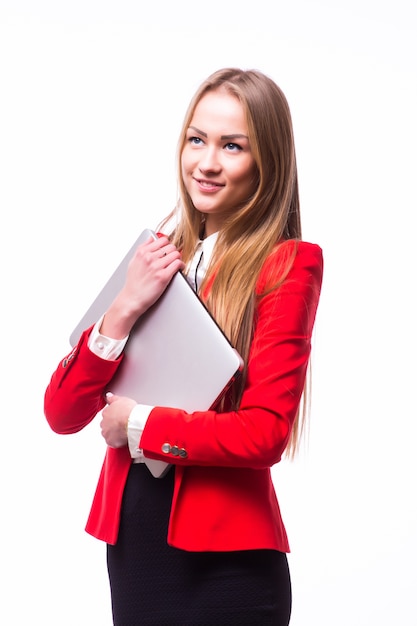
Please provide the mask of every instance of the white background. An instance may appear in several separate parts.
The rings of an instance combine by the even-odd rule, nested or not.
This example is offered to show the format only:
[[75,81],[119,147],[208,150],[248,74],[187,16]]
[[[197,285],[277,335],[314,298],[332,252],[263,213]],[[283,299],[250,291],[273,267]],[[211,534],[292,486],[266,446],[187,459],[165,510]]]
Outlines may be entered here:
[[0,0],[0,107],[1,305],[2,383],[1,519],[2,621],[7,626],[37,623],[47,626],[110,626],[111,618],[104,545],[83,531],[104,453],[97,420],[80,434],[67,437],[52,434],[43,415],[43,393],[53,370],[69,349],[68,335],[86,307],[144,226],[153,227],[172,207],[176,198],[175,165],[176,142],[185,108],[196,87],[210,72],[227,65],[262,69],[282,87],[291,105],[296,139],[305,239],[319,243],[325,251],[325,276],[314,341],[312,418],[309,443],[295,463],[284,462],[274,469],[274,478],[292,547],[290,559],[294,596],[292,626],[413,626],[417,625],[416,587],[417,529],[415,431],[416,323],[413,215],[416,211],[416,159],[417,63],[416,26],[412,0],[274,1],[146,2],[99,0],[46,1]]

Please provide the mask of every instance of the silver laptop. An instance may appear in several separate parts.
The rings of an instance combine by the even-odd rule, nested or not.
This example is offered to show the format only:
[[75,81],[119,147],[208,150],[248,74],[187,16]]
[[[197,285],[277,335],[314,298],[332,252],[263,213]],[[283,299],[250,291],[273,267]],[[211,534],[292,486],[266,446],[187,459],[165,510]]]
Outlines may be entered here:
[[[126,346],[124,359],[109,388],[114,393],[131,397],[139,403],[155,406],[164,406],[183,409],[188,412],[208,410],[220,399],[242,370],[243,362],[239,354],[231,345],[212,317],[181,273],[177,273],[159,300],[137,322],[132,330]],[[70,337],[71,346],[76,345],[82,332],[96,322],[105,312],[124,283],[128,264],[138,246],[157,234],[147,228],[141,234],[75,328]],[[170,465],[162,461],[146,459],[146,464],[155,478],[164,475]]]

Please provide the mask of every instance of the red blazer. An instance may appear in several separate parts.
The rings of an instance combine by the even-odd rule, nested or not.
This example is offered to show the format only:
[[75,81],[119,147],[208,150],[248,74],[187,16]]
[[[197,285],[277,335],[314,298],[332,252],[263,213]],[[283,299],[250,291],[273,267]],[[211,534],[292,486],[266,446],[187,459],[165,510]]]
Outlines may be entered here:
[[[248,361],[247,381],[239,410],[219,413],[213,410],[188,414],[182,410],[156,407],[151,411],[139,445],[147,457],[169,461],[175,465],[174,491],[167,539],[170,545],[190,551],[222,551],[252,549],[273,549],[288,552],[289,546],[270,472],[271,466],[279,461],[286,446],[303,389],[311,345],[311,338],[321,286],[323,265],[321,248],[313,244],[289,241],[274,250],[265,263],[257,284],[257,292],[261,293],[276,272],[285,246],[298,246],[293,266],[283,285],[262,298],[257,309],[255,331]],[[52,429],[61,434],[75,433],[86,426],[105,405],[104,392],[111,388],[111,381],[122,360],[108,361],[99,358],[87,348],[90,329],[82,335],[78,344],[58,366],[45,393],[45,415]],[[117,541],[122,494],[131,462],[128,447],[107,450],[86,528],[87,532],[104,541],[113,544]],[[187,451],[187,458],[161,452],[161,446],[167,442]]]

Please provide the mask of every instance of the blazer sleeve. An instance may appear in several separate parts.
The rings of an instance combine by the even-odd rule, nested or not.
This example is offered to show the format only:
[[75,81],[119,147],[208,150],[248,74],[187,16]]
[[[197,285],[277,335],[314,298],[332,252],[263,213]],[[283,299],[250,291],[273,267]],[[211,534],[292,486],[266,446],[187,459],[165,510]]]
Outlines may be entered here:
[[46,418],[52,430],[60,434],[71,434],[79,431],[92,421],[95,416],[105,405],[104,393],[122,361],[122,356],[114,361],[105,360],[94,354],[88,347],[88,338],[91,332],[92,326],[82,334],[78,343],[74,348],[59,364],[52,376],[44,396],[44,410]]
[[[247,379],[239,410],[224,412],[208,411],[189,414],[179,409],[156,407],[151,411],[139,444],[146,456],[181,465],[201,465],[261,468],[269,467],[279,461],[286,446],[302,395],[311,348],[311,338],[321,289],[323,266],[322,252],[319,246],[305,242],[287,242],[283,245],[296,245],[297,249],[292,267],[284,283],[261,298],[257,310],[256,325],[248,362]],[[262,271],[258,285],[259,290],[280,264],[283,249],[280,245],[266,263]]]

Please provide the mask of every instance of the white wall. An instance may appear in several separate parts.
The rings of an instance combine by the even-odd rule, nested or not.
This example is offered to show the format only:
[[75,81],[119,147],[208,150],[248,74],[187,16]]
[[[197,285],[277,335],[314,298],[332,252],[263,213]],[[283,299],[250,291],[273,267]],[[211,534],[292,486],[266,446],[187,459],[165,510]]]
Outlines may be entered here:
[[259,68],[272,76],[285,91],[292,110],[297,144],[305,239],[321,243],[327,266],[316,328],[313,361],[314,384],[310,443],[296,463],[283,462],[273,473],[292,547],[290,558],[294,597],[292,626],[413,626],[417,623],[415,562],[417,555],[415,422],[416,328],[414,237],[412,221],[416,211],[416,42],[412,0],[280,1],[194,3],[188,0],[151,2],[79,0],[69,2],[0,0],[0,199],[2,226],[0,233],[2,378],[1,527],[2,612],[8,626],[35,622],[47,626],[109,626],[111,622],[104,546],[83,531],[105,448],[96,422],[79,434],[65,438],[51,433],[43,416],[43,393],[53,369],[69,348],[68,336],[90,299],[144,226],[152,226],[172,208],[175,197],[174,155],[185,106],[200,81],[217,68],[230,65]]

